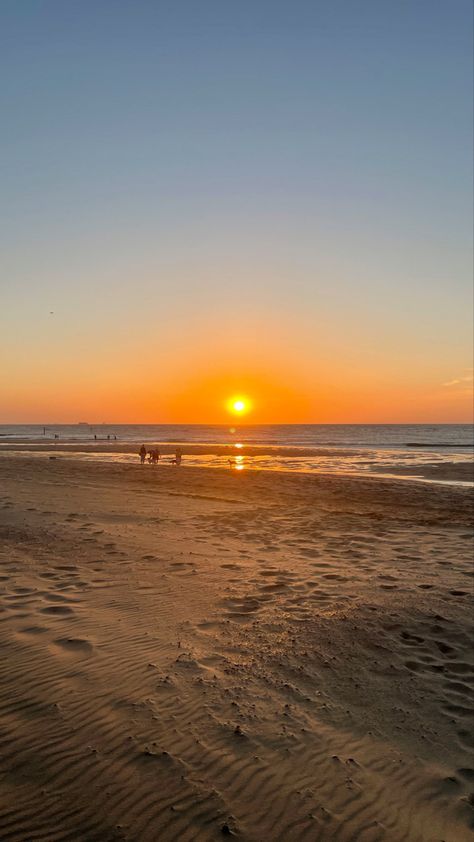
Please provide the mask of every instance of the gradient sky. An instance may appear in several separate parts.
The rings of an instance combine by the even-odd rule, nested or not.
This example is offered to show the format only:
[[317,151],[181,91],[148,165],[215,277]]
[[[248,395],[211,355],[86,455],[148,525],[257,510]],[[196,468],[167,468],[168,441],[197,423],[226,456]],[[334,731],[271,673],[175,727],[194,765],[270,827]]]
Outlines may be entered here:
[[472,414],[472,69],[470,0],[245,0],[167,0],[0,0],[1,219],[0,241],[0,422],[217,422],[226,420],[225,400],[232,394],[250,394],[253,400],[252,422],[464,422]]

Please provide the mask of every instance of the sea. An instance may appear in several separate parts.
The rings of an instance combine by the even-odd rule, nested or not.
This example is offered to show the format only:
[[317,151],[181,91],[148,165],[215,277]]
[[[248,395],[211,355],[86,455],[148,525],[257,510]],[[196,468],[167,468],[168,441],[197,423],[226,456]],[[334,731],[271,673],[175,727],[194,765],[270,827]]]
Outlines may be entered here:
[[91,425],[85,422],[72,425],[55,424],[49,425],[0,425],[0,438],[8,440],[15,439],[41,441],[58,435],[62,441],[81,442],[93,442],[95,436],[100,440],[116,436],[118,441],[137,443],[143,441],[153,442],[226,444],[238,437],[243,443],[259,445],[317,447],[405,448],[412,446],[431,448],[449,448],[453,450],[474,447],[474,426],[469,424],[409,425],[405,424],[331,425],[316,424],[254,425],[137,425],[109,424]]
[[[137,456],[133,446],[147,445],[182,446],[186,464],[229,468],[229,453],[232,467],[239,469],[259,469],[313,472],[317,471],[365,474],[375,473],[389,476],[402,472],[409,477],[421,477],[424,467],[469,462],[474,454],[474,426],[465,424],[408,424],[330,425],[316,424],[298,425],[152,425],[92,424],[83,422],[73,425],[52,424],[46,425],[0,425],[0,453],[12,453],[28,444],[45,446],[36,455],[40,456],[54,449],[55,455],[91,461],[116,461],[130,463],[136,462]],[[200,445],[210,446],[204,452],[192,452]],[[448,481],[449,484],[470,485],[470,482]],[[80,445],[93,448],[81,453]],[[222,445],[227,445],[228,452],[218,451]],[[94,452],[94,446],[106,452]]]

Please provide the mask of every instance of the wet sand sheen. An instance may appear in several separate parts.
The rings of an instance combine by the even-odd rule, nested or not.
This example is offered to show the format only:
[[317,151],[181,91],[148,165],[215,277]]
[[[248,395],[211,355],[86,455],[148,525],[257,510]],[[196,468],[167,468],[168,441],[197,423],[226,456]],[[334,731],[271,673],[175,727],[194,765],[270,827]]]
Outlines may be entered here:
[[[259,445],[238,442],[225,444],[184,443],[180,445],[187,465],[198,467],[229,469],[229,465],[234,469],[266,470],[303,473],[333,473],[365,476],[378,475],[393,478],[415,479],[427,482],[469,486],[474,486],[474,463],[472,459],[472,449],[465,445],[458,445],[458,452],[438,447],[438,451],[401,449],[396,450],[363,448],[282,446],[274,445]],[[16,443],[0,441],[0,456],[15,457],[28,453],[34,454],[39,458],[62,459],[66,458],[93,462],[113,462],[131,465],[137,462],[138,443],[116,442],[96,442],[92,443],[68,442],[26,442],[19,439]],[[158,447],[162,460],[159,467],[170,464],[176,449],[176,444],[147,442],[147,448]]]
[[352,478],[235,473],[190,468],[146,470],[133,466],[41,461],[29,457],[1,460],[0,525],[0,635],[4,656],[0,673],[1,758],[0,839],[211,840],[233,833],[242,840],[445,840],[449,842],[472,839],[474,773],[471,721],[474,662],[472,651],[472,496],[468,490]]

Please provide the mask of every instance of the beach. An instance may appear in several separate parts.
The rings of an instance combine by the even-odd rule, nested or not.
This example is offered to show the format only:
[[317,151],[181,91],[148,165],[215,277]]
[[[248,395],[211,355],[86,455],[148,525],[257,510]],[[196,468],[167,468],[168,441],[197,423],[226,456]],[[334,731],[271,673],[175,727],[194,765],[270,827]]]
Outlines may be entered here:
[[472,120],[473,6],[462,2],[189,2],[0,2],[3,199],[0,350],[0,842],[365,842],[474,842],[474,450]]
[[232,835],[241,840],[302,840],[460,842],[473,839],[474,771],[471,716],[474,667],[472,640],[472,489],[374,477],[243,470],[90,462],[24,453],[0,459],[0,635],[3,654],[1,671],[0,834],[1,840],[213,840]]

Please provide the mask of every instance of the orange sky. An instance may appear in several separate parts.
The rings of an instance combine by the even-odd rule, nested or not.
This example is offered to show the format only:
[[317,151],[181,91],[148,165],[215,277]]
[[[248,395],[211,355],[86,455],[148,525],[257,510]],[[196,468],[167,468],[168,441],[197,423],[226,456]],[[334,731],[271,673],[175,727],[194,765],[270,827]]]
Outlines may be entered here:
[[[184,340],[162,335],[158,341],[146,335],[137,340],[77,354],[75,342],[63,356],[45,348],[35,356],[13,360],[10,367],[0,372],[0,386],[4,400],[0,422],[49,423],[101,422],[147,423],[381,423],[468,422],[472,417],[472,371],[466,370],[455,371],[448,359],[445,369],[411,366],[400,349],[399,360],[389,362],[383,354],[378,361],[372,352],[342,348],[339,357],[332,355],[323,336],[317,341],[290,325],[290,334],[299,338],[291,345],[280,332],[281,344],[260,343],[257,332],[252,329],[249,336],[220,333],[209,335],[188,331]],[[228,409],[228,399],[234,396],[243,396],[251,399],[251,412],[233,418]],[[16,367],[16,377],[11,377],[12,367]]]

